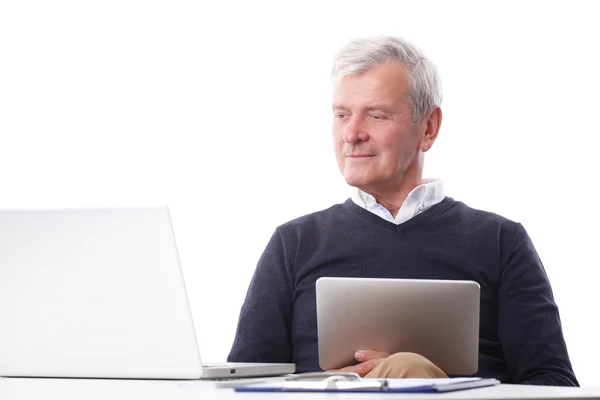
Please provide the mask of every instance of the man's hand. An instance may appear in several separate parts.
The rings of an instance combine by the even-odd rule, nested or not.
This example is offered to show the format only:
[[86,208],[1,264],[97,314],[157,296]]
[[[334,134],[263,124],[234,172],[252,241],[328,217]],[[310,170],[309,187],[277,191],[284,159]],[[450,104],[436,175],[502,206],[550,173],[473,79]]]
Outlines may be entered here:
[[356,373],[360,376],[363,377],[373,370],[375,368],[386,358],[390,356],[390,354],[385,352],[381,352],[370,350],[360,350],[355,353],[355,357],[359,364],[342,368],[337,370],[332,370],[328,372],[352,372]]

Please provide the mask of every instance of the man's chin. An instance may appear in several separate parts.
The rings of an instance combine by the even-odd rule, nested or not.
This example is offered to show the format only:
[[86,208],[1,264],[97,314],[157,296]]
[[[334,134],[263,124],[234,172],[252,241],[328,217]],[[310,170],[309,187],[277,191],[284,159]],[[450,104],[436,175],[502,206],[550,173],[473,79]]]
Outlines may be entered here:
[[366,179],[363,177],[348,176],[344,176],[346,183],[350,186],[356,187],[359,188],[369,186],[370,180]]

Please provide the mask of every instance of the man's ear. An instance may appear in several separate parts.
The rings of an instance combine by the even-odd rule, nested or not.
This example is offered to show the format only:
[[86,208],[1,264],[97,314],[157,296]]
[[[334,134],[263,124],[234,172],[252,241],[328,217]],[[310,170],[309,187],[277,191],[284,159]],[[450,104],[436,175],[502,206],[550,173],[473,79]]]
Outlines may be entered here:
[[440,107],[435,107],[429,114],[425,121],[424,120],[423,133],[421,143],[421,151],[424,152],[428,151],[432,146],[438,135],[442,120],[442,113]]

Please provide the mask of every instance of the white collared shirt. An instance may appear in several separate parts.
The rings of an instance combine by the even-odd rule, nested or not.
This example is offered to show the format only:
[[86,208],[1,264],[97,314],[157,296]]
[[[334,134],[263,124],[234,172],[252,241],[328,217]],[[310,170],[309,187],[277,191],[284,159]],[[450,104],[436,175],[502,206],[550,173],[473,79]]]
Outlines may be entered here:
[[426,180],[425,183],[418,186],[410,192],[402,205],[395,218],[391,214],[386,208],[379,204],[373,196],[359,189],[353,194],[352,199],[356,204],[382,218],[392,223],[399,224],[405,222],[443,200],[445,196],[442,180]]

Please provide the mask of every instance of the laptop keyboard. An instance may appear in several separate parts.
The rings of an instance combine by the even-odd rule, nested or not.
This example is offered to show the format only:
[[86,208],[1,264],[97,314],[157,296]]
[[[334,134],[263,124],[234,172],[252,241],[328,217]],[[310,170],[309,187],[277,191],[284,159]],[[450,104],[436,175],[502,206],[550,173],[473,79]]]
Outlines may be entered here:
[[211,363],[203,363],[203,367],[227,367],[228,365],[228,363],[215,363],[209,362]]
[[256,366],[260,364],[255,363],[233,363],[221,362],[223,363],[215,362],[210,362],[208,363],[203,363],[203,367],[213,368],[218,367],[226,368],[247,367]]

